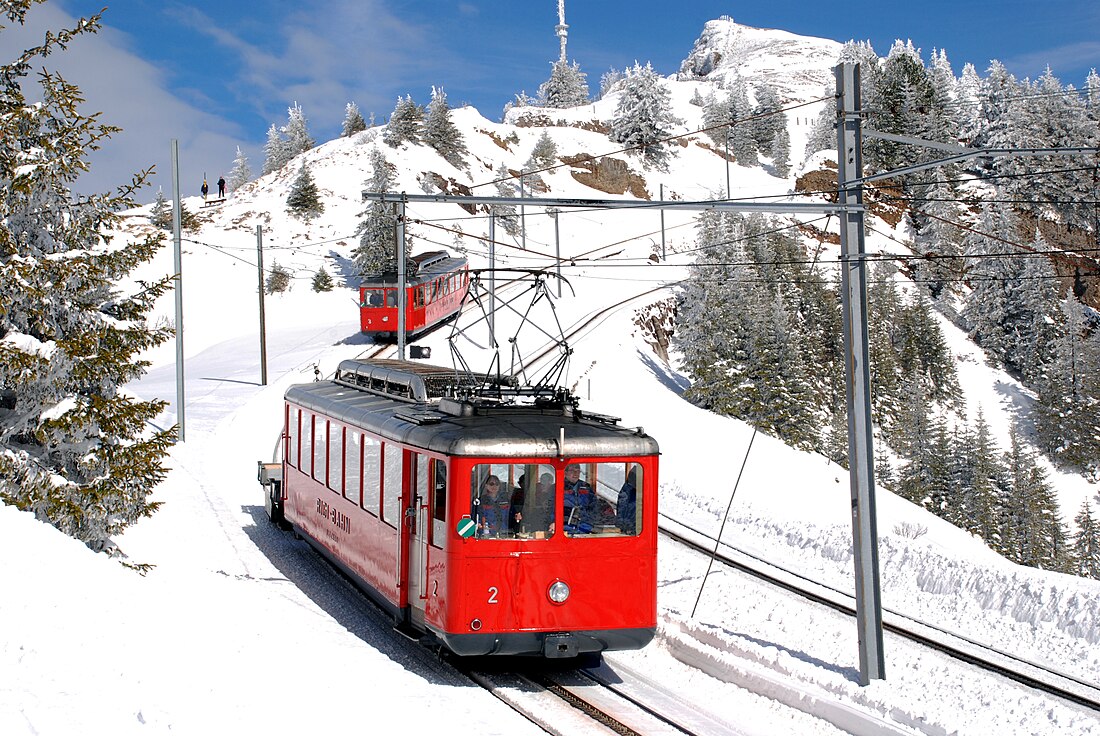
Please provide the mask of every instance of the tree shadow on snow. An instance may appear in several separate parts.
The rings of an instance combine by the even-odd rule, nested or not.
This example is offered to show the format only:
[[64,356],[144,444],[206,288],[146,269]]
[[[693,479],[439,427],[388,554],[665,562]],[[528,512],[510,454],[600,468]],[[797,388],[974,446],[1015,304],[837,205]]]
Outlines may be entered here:
[[676,394],[681,396],[690,385],[686,378],[671,373],[665,365],[659,362],[651,355],[639,350],[638,353],[643,363],[659,382],[666,388]]

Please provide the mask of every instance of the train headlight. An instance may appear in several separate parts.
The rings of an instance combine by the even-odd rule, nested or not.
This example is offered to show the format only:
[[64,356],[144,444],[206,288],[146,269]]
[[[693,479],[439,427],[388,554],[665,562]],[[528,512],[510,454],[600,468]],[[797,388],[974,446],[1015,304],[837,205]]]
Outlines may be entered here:
[[552,603],[559,605],[565,603],[571,593],[568,585],[561,581],[555,581],[549,588],[547,592],[549,598]]

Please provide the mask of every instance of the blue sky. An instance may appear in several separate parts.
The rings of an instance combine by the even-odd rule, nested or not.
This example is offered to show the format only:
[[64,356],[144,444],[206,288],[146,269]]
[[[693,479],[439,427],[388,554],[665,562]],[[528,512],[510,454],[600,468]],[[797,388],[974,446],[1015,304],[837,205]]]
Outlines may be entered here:
[[[231,168],[238,144],[248,155],[255,174],[262,167],[262,146],[269,125],[285,123],[287,106],[300,103],[319,142],[337,136],[348,100],[382,120],[392,111],[396,96],[407,94],[426,104],[432,85],[443,85],[453,106],[470,102],[491,120],[499,119],[504,105],[523,89],[533,95],[558,56],[557,0],[428,0],[396,3],[379,0],[316,0],[202,3],[171,0],[106,0],[105,29],[97,36],[76,41],[70,51],[49,60],[83,89],[91,110],[102,110],[106,121],[125,128],[96,158],[88,181],[96,190],[122,182],[135,170],[156,163],[156,183],[170,193],[170,140],[181,141],[181,185],[186,195],[199,186],[203,172],[213,179]],[[838,40],[868,40],[883,55],[896,38],[911,39],[927,56],[933,48],[945,48],[957,74],[970,61],[983,73],[991,59],[999,59],[1018,77],[1037,77],[1048,64],[1063,82],[1081,87],[1090,68],[1100,67],[1100,4],[1092,0],[970,2],[927,0],[918,4],[853,1],[842,4],[813,2],[734,3],[697,0],[681,5],[650,0],[566,2],[570,55],[587,74],[594,91],[605,71],[649,60],[662,75],[676,72],[707,21],[725,14],[743,24]],[[52,0],[31,10],[29,29],[0,32],[0,59],[41,38],[41,30],[99,10],[105,0]]]

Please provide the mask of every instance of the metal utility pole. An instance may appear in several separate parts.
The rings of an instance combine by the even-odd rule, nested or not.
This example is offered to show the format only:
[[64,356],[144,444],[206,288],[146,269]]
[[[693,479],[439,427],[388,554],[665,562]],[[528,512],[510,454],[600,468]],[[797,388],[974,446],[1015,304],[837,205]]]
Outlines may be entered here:
[[844,208],[840,214],[843,326],[847,381],[849,464],[853,520],[856,610],[861,684],[866,685],[873,679],[885,679],[880,588],[879,581],[870,392],[864,214],[862,194],[861,111],[859,66],[844,62],[835,68],[837,91],[838,203]]
[[266,335],[265,304],[265,288],[262,243],[262,225],[256,225],[257,251],[258,280],[259,310],[260,348],[261,374],[261,385],[267,386]]
[[561,286],[561,268],[560,241],[559,218],[558,220],[559,210],[556,208],[550,208],[549,210],[552,214],[554,222],[555,242],[555,254],[557,277],[557,295],[560,299],[562,295]]
[[495,209],[490,206],[489,229],[489,257],[488,286],[488,301],[489,305],[487,319],[489,334],[493,337],[494,347],[496,347],[495,342],[495,249],[496,242],[495,239]]
[[178,154],[178,139],[172,139],[172,174],[173,188],[173,229],[175,284],[175,320],[176,342],[176,397],[178,441],[185,442],[185,415],[183,323],[181,232],[182,226],[182,208],[180,196]]
[[406,360],[406,257],[405,224],[407,199],[403,191],[398,207],[398,214],[396,222],[397,262],[397,306],[398,310],[397,323],[397,334],[398,360]]
[[[663,208],[660,211],[661,237],[661,248],[662,262],[666,260],[666,242],[665,219],[665,212]],[[659,186],[659,199],[664,202],[664,187],[662,182]]]

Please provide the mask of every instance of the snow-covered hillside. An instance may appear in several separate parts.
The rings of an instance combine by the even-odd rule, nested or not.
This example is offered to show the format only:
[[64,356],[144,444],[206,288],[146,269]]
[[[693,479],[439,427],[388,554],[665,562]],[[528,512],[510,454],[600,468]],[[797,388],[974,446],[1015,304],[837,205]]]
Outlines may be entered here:
[[[425,145],[386,146],[378,128],[318,145],[278,172],[258,178],[214,208],[191,196],[184,202],[203,224],[184,236],[182,279],[188,441],[173,448],[170,477],[157,492],[163,510],[128,531],[120,545],[135,561],[158,566],[139,580],[102,557],[89,564],[80,545],[38,528],[26,514],[0,508],[0,550],[40,558],[43,564],[0,566],[0,670],[19,675],[0,681],[0,733],[291,732],[309,727],[362,728],[364,711],[379,713],[379,727],[397,726],[415,712],[424,728],[473,727],[480,733],[534,732],[505,706],[453,682],[386,638],[380,625],[313,563],[313,553],[265,525],[255,463],[270,458],[279,430],[282,391],[373,347],[359,332],[352,258],[371,149],[378,146],[395,169],[398,191],[494,194],[497,167],[520,171],[544,129],[556,142],[559,158],[577,160],[526,184],[529,196],[639,199],[701,199],[726,194],[727,169],[732,197],[759,198],[789,193],[794,179],[777,177],[771,168],[730,165],[702,134],[680,139],[667,172],[649,168],[637,157],[615,152],[643,196],[590,187],[590,165],[570,157],[603,156],[620,148],[603,133],[618,101],[615,95],[574,110],[513,109],[504,123],[492,122],[470,107],[451,111],[469,151],[466,168],[455,168]],[[741,461],[748,455],[722,538],[731,544],[825,584],[852,590],[851,511],[847,472],[819,455],[797,451],[734,420],[701,410],[681,398],[690,378],[652,352],[633,321],[636,308],[669,297],[692,261],[693,213],[673,209],[664,214],[667,260],[650,259],[661,251],[661,214],[653,210],[564,210],[556,223],[534,202],[525,209],[526,238],[498,235],[497,266],[546,267],[559,246],[569,287],[554,302],[561,324],[571,324],[629,296],[638,299],[576,338],[566,382],[591,410],[620,416],[625,426],[643,426],[661,445],[661,513],[708,534],[718,533]],[[693,558],[662,547],[658,601],[662,619],[659,642],[623,660],[674,682],[751,733],[838,733],[837,728],[777,714],[772,692],[747,691],[683,667],[676,657],[685,631],[705,629],[709,662],[725,672],[766,671],[807,714],[819,718],[828,701],[888,722],[899,733],[1100,733],[1100,718],[888,637],[886,681],[858,688],[855,625],[728,573],[713,575],[697,617],[689,615],[706,573]],[[1100,582],[1013,566],[958,529],[884,490],[878,494],[883,604],[1011,653],[1094,682],[1100,669]],[[694,94],[739,69],[742,76],[764,75],[791,101],[815,100],[831,78],[838,44],[718,21],[709,22],[676,78],[667,79],[682,134],[703,127]],[[1028,410],[1031,398],[1011,378],[989,369],[971,343],[944,320],[970,407],[981,406],[1003,444],[1009,423]],[[487,218],[452,204],[409,206],[411,250],[462,249],[477,268],[488,266]],[[269,386],[260,387],[256,226],[262,227],[264,262],[291,270],[291,290],[266,297]],[[287,215],[285,200],[302,163],[309,167],[322,193],[325,212],[309,223]],[[153,369],[130,389],[144,398],[175,399],[174,344],[151,355]],[[1065,510],[1097,492],[1082,478],[1051,472]],[[147,233],[150,206],[128,213],[122,236]],[[138,278],[173,272],[171,241]],[[422,338],[442,365],[448,354],[445,328]],[[322,265],[337,279],[336,290],[315,294],[309,284]],[[792,152],[797,161],[806,132],[791,120]],[[901,249],[899,243],[871,234],[868,250]],[[158,319],[175,319],[171,295],[158,306]],[[76,609],[86,610],[87,629],[71,625]],[[484,361],[486,353],[466,344],[463,355]],[[875,220],[875,228],[904,240],[905,234]],[[169,426],[178,416],[171,406],[157,422]],[[297,688],[294,699],[280,698],[283,684]],[[753,677],[729,677],[750,690]],[[339,668],[335,679],[312,676]]]

